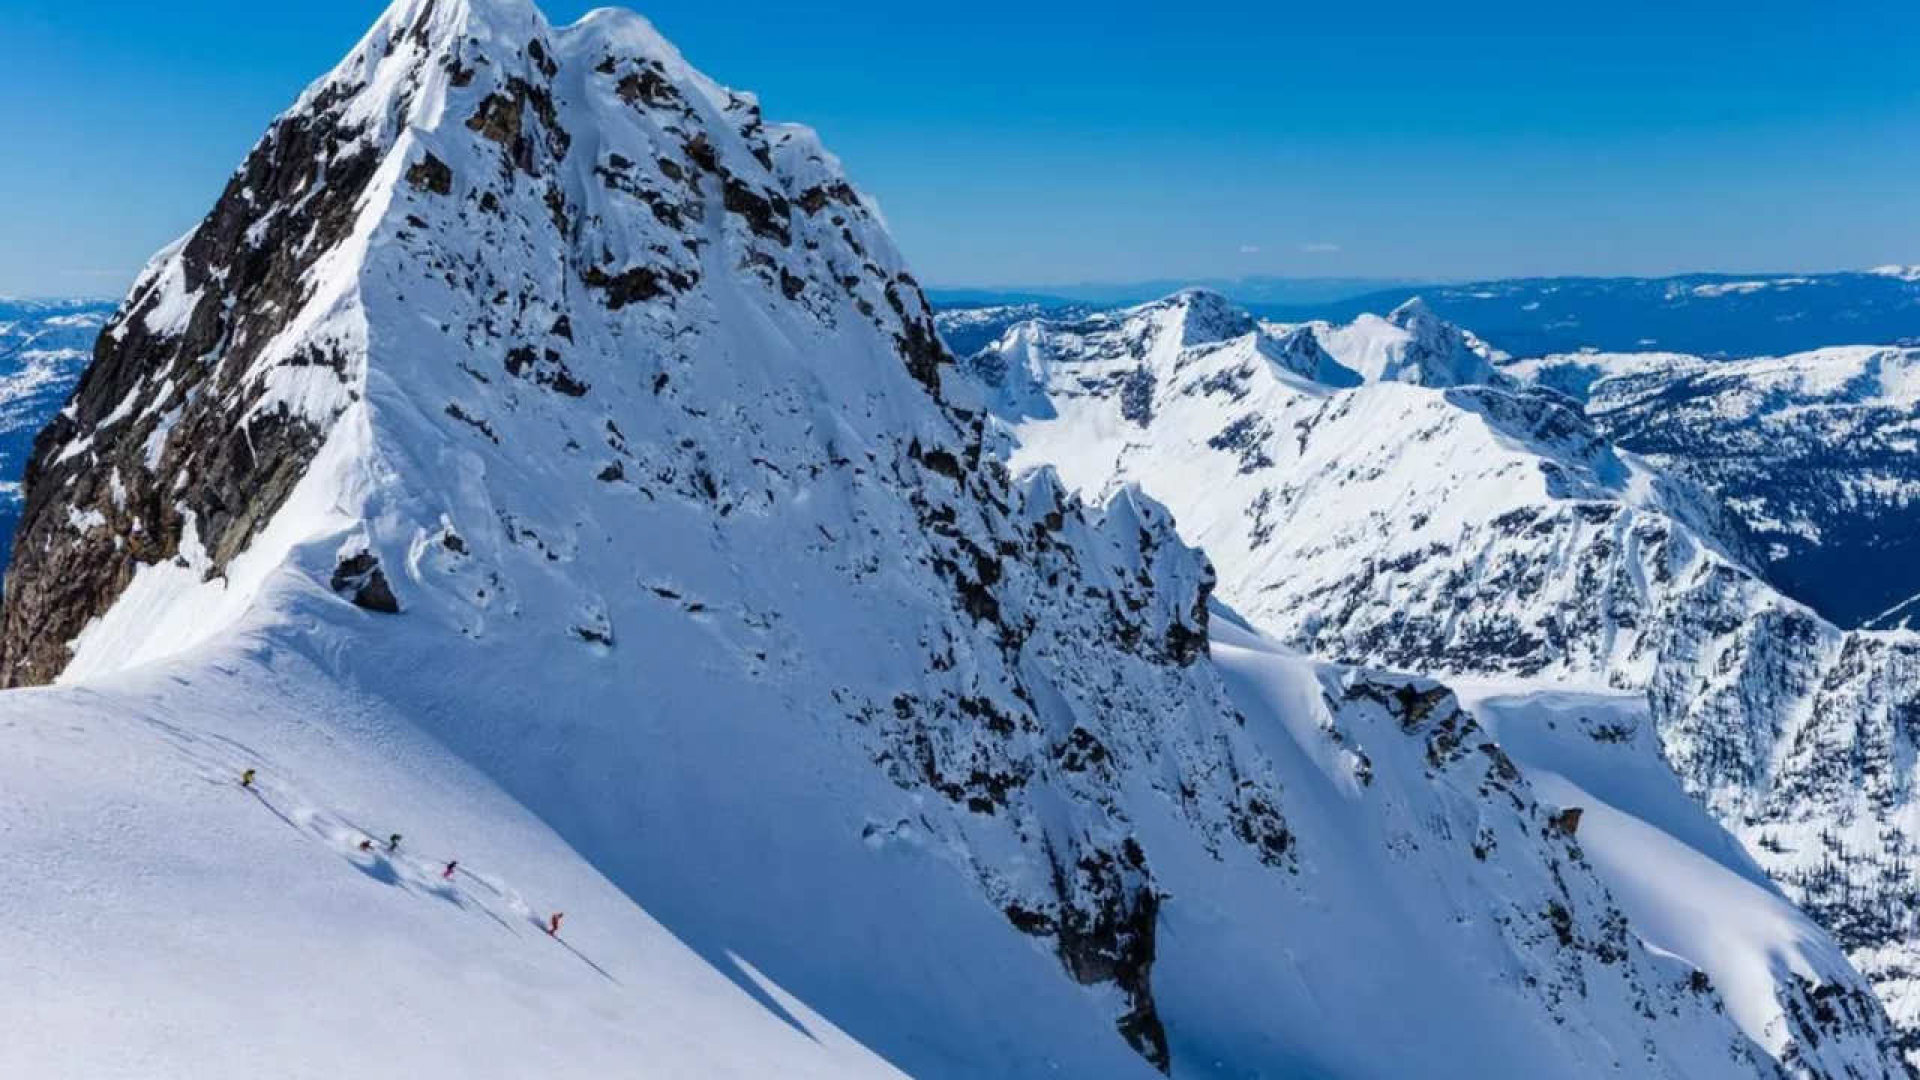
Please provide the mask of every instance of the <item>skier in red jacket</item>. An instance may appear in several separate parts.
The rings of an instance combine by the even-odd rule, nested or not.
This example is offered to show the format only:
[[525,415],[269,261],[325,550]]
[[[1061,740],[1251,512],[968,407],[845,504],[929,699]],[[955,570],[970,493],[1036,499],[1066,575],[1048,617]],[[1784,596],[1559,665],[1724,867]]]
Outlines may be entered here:
[[563,914],[559,912],[556,912],[551,915],[546,931],[549,935],[557,937],[557,933],[560,926]]

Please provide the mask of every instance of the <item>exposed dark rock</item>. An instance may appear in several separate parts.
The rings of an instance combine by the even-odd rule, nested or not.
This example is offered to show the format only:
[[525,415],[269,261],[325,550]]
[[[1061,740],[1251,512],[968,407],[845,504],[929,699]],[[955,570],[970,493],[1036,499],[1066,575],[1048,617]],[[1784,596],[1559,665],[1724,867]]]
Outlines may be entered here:
[[1578,807],[1567,808],[1549,818],[1549,825],[1551,829],[1567,837],[1572,837],[1576,835],[1583,815],[1583,809]]
[[[952,358],[946,349],[933,322],[929,306],[917,286],[903,282],[889,283],[885,293],[887,301],[906,328],[904,332],[896,336],[896,343],[906,360],[909,373],[937,398],[940,394],[940,369],[952,364]],[[910,313],[907,302],[900,291],[900,284],[907,284],[917,302]]]
[[557,350],[549,349],[537,353],[532,347],[522,346],[509,351],[505,360],[505,366],[509,374],[517,378],[528,379],[539,385],[571,397],[583,397],[590,387],[576,379]]
[[330,581],[331,588],[363,609],[386,614],[399,614],[400,608],[376,556],[370,551],[364,550],[338,563]]
[[785,197],[775,192],[757,190],[739,178],[730,174],[725,177],[723,189],[723,205],[728,212],[740,215],[745,218],[752,232],[759,236],[778,241],[783,247],[791,244],[789,220],[790,209]]
[[649,61],[636,70],[625,75],[617,85],[617,94],[629,104],[644,105],[651,108],[674,106],[685,107],[679,92],[665,76],[664,71],[658,61]]
[[451,192],[452,174],[450,167],[433,154],[427,153],[422,159],[409,168],[407,175],[408,182],[417,190],[429,191],[435,194],[446,195]]
[[[1064,908],[1055,929],[1060,958],[1074,978],[1084,984],[1112,982],[1128,997],[1129,1009],[1117,1022],[1118,1031],[1134,1050],[1162,1072],[1170,1072],[1171,1059],[1164,1029],[1152,995],[1151,970],[1155,955],[1159,897],[1149,886],[1126,887],[1111,864],[1111,857],[1082,859],[1077,868],[1081,893],[1091,892],[1096,899],[1091,905]],[[1068,871],[1056,866],[1056,876],[1064,876]]]
[[[572,138],[560,125],[556,108],[548,88],[512,76],[505,91],[490,93],[467,120],[467,127],[501,146],[510,165],[530,175],[539,173],[536,137],[544,135],[544,148],[553,160],[565,157]],[[540,123],[538,131],[527,131],[526,114],[530,109]]]
[[1143,428],[1151,424],[1153,413],[1152,405],[1156,381],[1151,371],[1143,366],[1130,374],[1121,388],[1120,408],[1124,418]]
[[1276,464],[1266,450],[1266,442],[1273,434],[1266,419],[1250,413],[1234,421],[1208,442],[1209,448],[1236,453],[1240,459],[1239,472],[1247,474],[1272,467]]
[[[26,472],[26,499],[6,586],[4,629],[0,633],[0,681],[11,686],[49,682],[61,672],[78,629],[111,606],[141,565],[173,559],[190,516],[209,557],[208,576],[218,576],[291,491],[320,442],[314,421],[271,408],[238,428],[232,421],[265,391],[245,377],[284,316],[307,300],[311,263],[347,237],[379,158],[344,118],[345,89],[323,91],[303,111],[280,118],[249,156],[178,256],[191,311],[158,333],[146,321],[162,302],[162,282],[148,281],[135,290],[97,343],[94,361],[78,384],[66,410],[40,434]],[[179,408],[157,475],[147,467],[146,447],[164,412]],[[67,525],[69,512],[104,514],[111,527],[77,536]],[[104,423],[130,396],[138,405],[133,415]],[[117,506],[107,479],[115,474],[125,489]],[[171,386],[166,401],[153,400],[145,387]],[[344,371],[345,359],[329,356],[322,362]],[[84,451],[62,456],[81,439],[89,440]]]
[[583,282],[591,288],[604,290],[609,310],[618,310],[631,304],[670,296],[675,292],[685,292],[694,286],[696,279],[676,269],[659,270],[649,267],[634,267],[611,276],[598,266],[591,266],[582,275]]

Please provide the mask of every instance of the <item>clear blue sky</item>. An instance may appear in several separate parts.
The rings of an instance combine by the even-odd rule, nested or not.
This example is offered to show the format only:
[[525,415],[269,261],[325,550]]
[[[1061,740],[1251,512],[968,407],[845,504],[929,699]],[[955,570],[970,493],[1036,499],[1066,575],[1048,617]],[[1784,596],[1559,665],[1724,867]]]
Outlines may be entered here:
[[[1581,5],[1405,2],[1278,4],[1221,0],[974,0],[964,5],[756,0],[660,0],[640,8],[701,67],[726,84],[759,92],[771,118],[811,122],[878,199],[922,278],[940,284],[1007,284],[1256,274],[1457,278],[1522,274],[1845,268],[1920,259],[1920,4],[1912,0]],[[352,45],[383,5],[372,0],[0,1],[0,293],[117,293],[150,252],[193,225],[268,121]],[[549,0],[548,15],[564,23],[594,4]]]

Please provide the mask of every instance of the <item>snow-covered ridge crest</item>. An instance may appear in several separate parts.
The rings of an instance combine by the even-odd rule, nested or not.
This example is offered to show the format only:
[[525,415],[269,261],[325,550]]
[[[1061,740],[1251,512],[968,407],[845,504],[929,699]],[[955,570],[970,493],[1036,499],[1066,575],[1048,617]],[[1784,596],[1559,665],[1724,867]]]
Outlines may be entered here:
[[1439,318],[1423,300],[1416,296],[1383,317],[1365,313],[1349,324],[1338,326],[1322,322],[1306,324],[1337,361],[1369,382],[1395,381],[1435,387],[1506,383],[1495,366],[1506,357],[1468,331]]
[[1146,422],[1157,387],[1182,379],[1198,366],[1231,367],[1249,374],[1256,369],[1272,373],[1302,389],[1355,384],[1360,378],[1326,353],[1311,328],[1264,327],[1220,294],[1191,288],[1155,302],[1071,320],[1033,318],[1011,325],[995,343],[966,359],[967,370],[986,387],[999,413],[1049,415],[1054,407],[1044,401],[1048,393],[1072,384],[1078,392],[1098,396],[1118,391],[1128,420]]

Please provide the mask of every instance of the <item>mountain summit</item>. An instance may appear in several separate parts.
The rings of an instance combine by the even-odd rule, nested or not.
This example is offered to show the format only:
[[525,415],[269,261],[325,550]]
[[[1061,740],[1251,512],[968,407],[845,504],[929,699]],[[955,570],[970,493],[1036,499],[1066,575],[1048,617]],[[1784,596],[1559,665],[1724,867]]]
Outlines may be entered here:
[[[611,423],[639,392],[671,403],[716,327],[753,308],[778,311],[780,320],[756,320],[758,335],[802,344],[858,322],[864,346],[934,389],[942,360],[924,303],[883,231],[809,130],[763,124],[756,101],[699,77],[640,17],[608,10],[554,33],[525,2],[429,2],[394,6],[349,58],[281,118],[236,174],[207,221],[144,272],[67,410],[42,434],[32,466],[3,645],[8,683],[47,681],[106,634],[121,658],[180,648],[219,626],[220,617],[196,618],[192,631],[160,626],[74,638],[128,588],[205,595],[218,582],[220,612],[230,617],[316,520],[269,530],[290,501],[319,517],[380,518],[385,490],[367,482],[366,464],[411,454],[412,436],[509,446],[503,457],[542,456],[549,441],[591,475],[615,468],[619,441],[574,413]],[[731,344],[707,346],[736,379],[780,352],[734,358]],[[459,357],[474,351],[490,357],[484,369]]]

